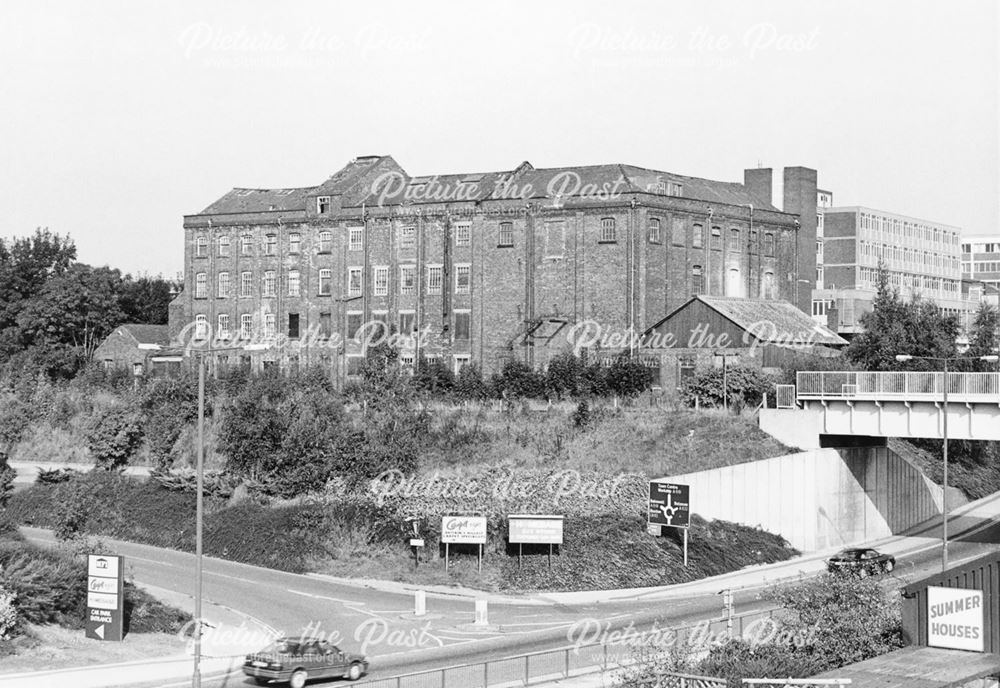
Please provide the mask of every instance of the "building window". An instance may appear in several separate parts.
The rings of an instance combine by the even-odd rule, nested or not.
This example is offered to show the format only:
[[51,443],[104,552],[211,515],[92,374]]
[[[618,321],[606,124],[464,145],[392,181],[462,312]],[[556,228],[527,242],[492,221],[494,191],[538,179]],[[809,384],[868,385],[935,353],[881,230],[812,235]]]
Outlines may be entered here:
[[669,185],[669,193],[668,195],[672,196],[679,197],[683,195],[683,187],[680,183],[672,182]]
[[601,226],[600,243],[613,243],[616,241],[615,230],[615,218],[603,218],[601,221]]
[[330,207],[330,196],[318,196],[316,200],[317,204],[317,213],[321,215],[329,213]]
[[240,249],[241,255],[250,255],[253,253],[252,236],[248,234],[243,234],[240,238]]
[[427,294],[442,294],[443,273],[443,267],[439,265],[436,266],[430,265],[427,268]]
[[288,297],[299,297],[301,290],[301,281],[300,272],[297,270],[290,270],[288,274]]
[[469,246],[471,242],[471,223],[466,222],[462,223],[455,224],[455,246]]
[[721,228],[717,226],[713,226],[711,229],[710,248],[713,250],[721,250],[722,246],[721,232]]
[[700,224],[693,224],[691,232],[691,246],[695,248],[702,248],[704,236],[703,233],[703,226]]
[[816,289],[823,289],[824,275],[824,271],[823,266],[817,266],[816,271]]
[[332,232],[328,231],[323,231],[319,233],[319,253],[327,254],[331,252],[333,237]]
[[347,339],[355,339],[361,329],[363,320],[363,314],[360,312],[347,312]]
[[227,340],[231,337],[230,328],[230,318],[229,314],[217,314],[217,328],[216,339]]
[[252,296],[252,272],[247,271],[241,272],[240,295],[242,297],[248,297]]
[[462,369],[466,366],[470,364],[472,358],[468,355],[454,355],[454,374],[456,375],[460,374]]
[[771,233],[764,233],[764,252],[765,256],[772,257],[775,255],[775,248],[774,235]]
[[467,311],[456,311],[454,314],[454,337],[456,341],[466,341],[470,339],[471,321],[471,313]]
[[349,250],[354,251],[361,251],[363,248],[363,227],[359,226],[349,227]]
[[704,278],[702,266],[698,265],[693,265],[691,272],[692,287],[691,285],[692,294],[696,295],[704,293]]
[[219,272],[217,278],[217,294],[218,298],[226,298],[229,296],[230,288],[230,276],[228,272]]
[[265,337],[272,338],[276,336],[276,315],[273,313],[266,313],[264,317],[264,325]]
[[298,233],[289,233],[289,254],[296,254],[300,253],[301,247],[301,235]]
[[350,267],[348,270],[348,297],[354,297],[361,296],[363,292],[363,267]]
[[509,222],[502,222],[499,226],[498,247],[512,247],[514,244],[514,236],[513,223]]
[[206,236],[199,234],[196,239],[195,250],[195,257],[206,257],[208,250],[208,240]]
[[757,243],[758,237],[758,233],[755,229],[749,231],[749,252],[752,254],[756,254],[758,251]]
[[415,311],[399,311],[399,331],[401,335],[408,336],[415,330]]
[[565,223],[562,221],[545,222],[545,258],[550,259],[559,259],[563,257],[565,248]]
[[765,299],[774,299],[774,273],[771,271],[766,271],[763,275],[761,286],[761,296]]
[[662,242],[661,233],[661,222],[659,218],[650,218],[648,228],[648,242],[658,244]]
[[416,226],[405,226],[399,228],[399,250],[414,250],[416,243]]
[[274,234],[268,234],[265,236],[264,253],[266,255],[277,255],[277,236]]
[[741,247],[740,245],[741,233],[739,228],[731,228],[730,230],[728,244],[728,250],[733,251],[740,251]]
[[399,358],[401,366],[405,368],[413,368],[415,360],[414,355],[412,351],[408,352],[401,352]]
[[252,338],[253,330],[253,318],[252,314],[241,314],[240,319],[240,334],[241,338],[246,339]]
[[207,282],[207,273],[196,273],[195,286],[195,298],[207,298],[208,291]]
[[223,235],[218,238],[217,243],[217,255],[220,257],[228,257],[230,254],[230,237],[227,235]]
[[389,270],[389,266],[376,266],[374,269],[374,280],[373,293],[377,296],[386,296],[388,292]]
[[208,325],[207,316],[203,314],[196,315],[195,330],[195,338],[201,340],[206,339],[208,335]]
[[319,335],[321,339],[328,340],[332,335],[332,316],[330,312],[321,312],[319,315]]
[[265,271],[263,276],[262,293],[262,297],[276,297],[276,275],[275,271]]
[[300,335],[300,317],[298,313],[288,313],[288,334],[289,338],[298,338]]
[[455,267],[455,294],[469,294],[471,291],[471,266],[458,264]]
[[411,295],[415,294],[415,285],[416,267],[413,265],[402,265],[400,268],[400,295]]
[[332,279],[332,271],[329,269],[319,269],[319,285],[318,294],[322,296],[327,296],[331,295]]
[[671,225],[672,229],[672,245],[684,246],[687,240],[685,223],[683,219],[679,218],[674,218]]

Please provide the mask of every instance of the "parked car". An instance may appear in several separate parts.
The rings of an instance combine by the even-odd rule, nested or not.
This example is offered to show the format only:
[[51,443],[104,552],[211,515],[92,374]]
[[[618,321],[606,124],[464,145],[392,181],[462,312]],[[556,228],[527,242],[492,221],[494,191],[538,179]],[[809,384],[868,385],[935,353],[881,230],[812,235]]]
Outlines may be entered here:
[[891,572],[895,566],[895,558],[890,555],[880,553],[874,549],[856,548],[851,548],[842,551],[827,560],[828,571],[835,573],[853,573],[859,575],[874,575]]
[[326,640],[306,637],[302,638],[279,638],[258,652],[247,655],[242,670],[259,685],[267,685],[271,683],[289,683],[292,688],[303,688],[307,680],[319,678],[346,678],[353,681],[358,679],[368,671],[369,662],[367,657],[345,652]]

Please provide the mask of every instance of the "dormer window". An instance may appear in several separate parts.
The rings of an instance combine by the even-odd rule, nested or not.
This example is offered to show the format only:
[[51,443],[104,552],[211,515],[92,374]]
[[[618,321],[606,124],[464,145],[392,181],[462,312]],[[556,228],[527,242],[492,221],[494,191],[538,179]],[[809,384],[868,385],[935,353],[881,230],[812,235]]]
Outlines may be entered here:
[[326,214],[330,211],[330,196],[320,196],[316,198],[317,202],[317,213],[321,215]]

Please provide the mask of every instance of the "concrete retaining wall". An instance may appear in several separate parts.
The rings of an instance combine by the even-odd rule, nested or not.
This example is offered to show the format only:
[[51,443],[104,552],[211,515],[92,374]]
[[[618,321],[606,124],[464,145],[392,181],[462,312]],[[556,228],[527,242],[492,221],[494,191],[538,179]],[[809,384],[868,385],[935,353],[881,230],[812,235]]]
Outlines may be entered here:
[[930,481],[914,466],[886,447],[842,449],[820,449],[716,469],[672,476],[663,481],[690,484],[691,511],[707,518],[717,518],[759,527],[783,536],[795,547],[806,552],[876,539],[896,534],[941,512],[941,488]]

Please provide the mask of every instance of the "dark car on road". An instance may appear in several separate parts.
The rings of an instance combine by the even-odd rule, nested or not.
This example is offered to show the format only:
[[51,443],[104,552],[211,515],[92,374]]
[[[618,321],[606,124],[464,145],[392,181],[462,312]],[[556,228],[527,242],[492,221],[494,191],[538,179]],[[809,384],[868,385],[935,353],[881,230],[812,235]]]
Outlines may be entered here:
[[260,685],[275,683],[289,683],[292,688],[302,688],[308,680],[322,678],[345,678],[356,681],[367,672],[369,664],[367,657],[345,652],[324,639],[308,638],[278,638],[261,651],[247,655],[242,668],[244,673]]
[[890,555],[880,553],[874,549],[858,548],[851,548],[842,551],[827,560],[827,570],[833,573],[853,573],[859,575],[874,575],[891,572],[895,566],[895,558]]

